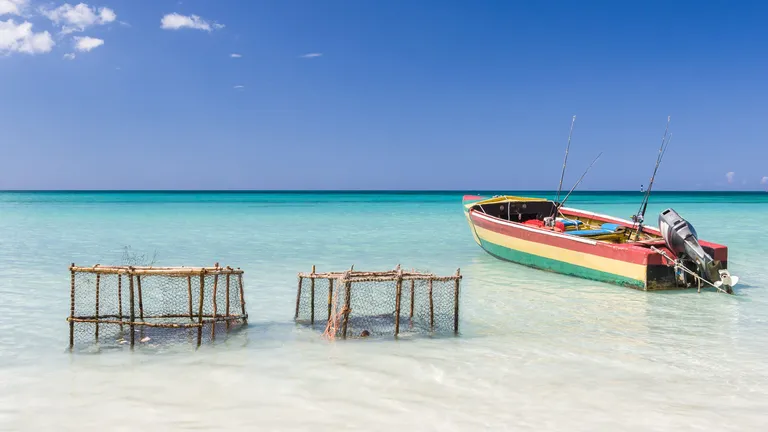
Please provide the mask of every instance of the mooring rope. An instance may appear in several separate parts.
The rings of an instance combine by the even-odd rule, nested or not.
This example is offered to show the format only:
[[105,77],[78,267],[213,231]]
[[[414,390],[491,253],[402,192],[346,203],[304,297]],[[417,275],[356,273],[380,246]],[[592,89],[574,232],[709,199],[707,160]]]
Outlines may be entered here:
[[675,269],[679,269],[684,271],[695,278],[698,283],[698,292],[702,291],[701,290],[701,284],[702,282],[711,286],[715,288],[719,291],[727,294],[727,291],[726,291],[703,278],[702,277],[681,264],[679,260],[675,260],[670,257],[663,251],[651,245],[651,250],[659,254],[665,258],[669,261],[673,263]]

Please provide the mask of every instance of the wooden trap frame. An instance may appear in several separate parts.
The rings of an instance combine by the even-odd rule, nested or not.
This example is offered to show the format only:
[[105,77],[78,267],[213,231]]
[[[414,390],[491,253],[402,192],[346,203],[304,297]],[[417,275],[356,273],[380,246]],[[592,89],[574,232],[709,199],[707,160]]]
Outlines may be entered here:
[[[210,338],[215,338],[217,324],[223,324],[227,331],[235,324],[247,324],[243,282],[243,269],[219,266],[217,262],[214,267],[156,267],[134,266],[107,266],[77,267],[74,263],[69,267],[71,291],[69,323],[69,345],[71,349],[75,344],[75,328],[78,323],[94,328],[93,340],[98,343],[106,338],[115,336],[120,338],[120,343],[130,343],[131,347],[135,346],[137,329],[197,329],[197,347],[202,343],[204,326],[209,325],[211,329]],[[130,330],[128,340],[123,339],[124,329]]]
[[311,273],[298,273],[298,285],[294,321],[312,326],[317,322],[325,326],[324,335],[330,339],[340,336],[345,339],[349,337],[368,336],[374,333],[400,335],[405,323],[409,327],[405,330],[415,332],[434,333],[452,330],[455,335],[459,332],[459,300],[461,276],[459,268],[452,276],[438,276],[434,274],[414,271],[403,271],[399,265],[394,270],[373,272],[351,270],[343,272],[316,273],[314,265]]

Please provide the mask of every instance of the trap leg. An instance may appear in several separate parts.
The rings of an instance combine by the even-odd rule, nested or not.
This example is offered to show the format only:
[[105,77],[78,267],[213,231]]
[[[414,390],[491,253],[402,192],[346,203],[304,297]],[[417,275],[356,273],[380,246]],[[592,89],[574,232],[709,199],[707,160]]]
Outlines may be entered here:
[[398,336],[399,332],[400,322],[401,300],[402,288],[402,271],[398,271],[396,286],[396,297],[395,326],[394,335]]
[[96,277],[95,294],[95,321],[96,319],[95,326],[95,339],[98,343],[99,335],[99,301],[100,281],[101,275],[97,273]]
[[135,305],[134,290],[133,275],[129,273],[130,305],[130,343],[132,348],[135,344]]
[[429,278],[428,285],[429,296],[430,318],[430,330],[433,331],[434,329],[434,310],[433,287],[433,280]]
[[299,276],[297,292],[296,306],[295,311],[295,320],[298,319],[299,314],[299,310],[301,295],[303,277]]
[[329,279],[328,304],[327,303],[328,312],[328,318],[329,322],[331,320],[332,308],[333,288],[333,284],[334,280],[333,279]]
[[69,326],[69,340],[70,348],[73,348],[74,342],[74,323],[75,299],[75,280],[74,263],[72,263],[71,270],[71,304]]
[[214,276],[213,297],[212,296],[213,304],[213,312],[211,330],[211,338],[214,339],[215,337],[217,310],[217,292],[218,278],[218,274]]
[[202,339],[203,315],[204,294],[205,276],[205,272],[201,270],[200,277],[199,303],[198,316],[198,323],[197,346],[200,347]]
[[188,292],[188,307],[189,317],[190,321],[194,322],[193,313],[192,289],[192,285],[191,276],[187,276]]
[[415,289],[415,280],[411,280],[410,293],[410,314],[411,326],[413,321],[414,311]]
[[459,305],[460,283],[460,271],[461,270],[457,269],[455,283],[454,302],[454,333],[458,334],[459,324]]
[[310,324],[314,326],[315,306],[315,267],[313,264],[312,271],[312,277],[310,281],[310,307],[311,311],[310,316]]
[[229,329],[230,325],[230,319],[229,321],[230,315],[230,275],[228,272],[226,275],[226,316],[227,320],[225,325],[227,330]]
[[243,322],[243,323],[247,323],[247,318],[244,295],[244,287],[242,274],[238,274],[239,288],[240,299],[241,307],[241,311]]
[[119,273],[118,276],[118,311],[120,323],[120,329],[122,335],[123,329],[123,321],[122,298],[122,277]]
[[344,317],[342,333],[345,340],[347,336],[347,330],[349,317],[351,310],[351,281],[346,281],[345,286],[345,300]]

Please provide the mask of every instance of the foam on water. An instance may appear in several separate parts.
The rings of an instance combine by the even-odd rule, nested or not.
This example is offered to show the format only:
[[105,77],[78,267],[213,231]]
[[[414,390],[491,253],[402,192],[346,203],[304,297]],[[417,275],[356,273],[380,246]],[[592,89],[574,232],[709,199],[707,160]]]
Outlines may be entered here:
[[[647,220],[669,205],[694,224],[701,238],[729,245],[732,272],[742,277],[735,296],[706,292],[649,293],[532,270],[491,258],[474,244],[462,213],[460,193],[399,194],[223,193],[0,193],[0,429],[47,430],[157,430],[245,428],[263,430],[386,430],[403,426],[418,430],[524,429],[539,430],[650,430],[675,429],[754,430],[765,424],[768,399],[768,269],[765,265],[768,194],[657,194],[651,199]],[[211,265],[216,261],[244,268],[250,326],[222,343],[193,351],[182,348],[71,354],[67,351],[69,296],[68,264],[118,263],[126,244],[136,251],[157,254],[158,265]],[[398,265],[451,274],[460,266],[464,275],[460,338],[340,341],[328,343],[315,332],[292,324],[297,273],[317,264],[318,270],[387,269]],[[570,206],[626,217],[637,211],[640,194],[583,193],[571,197]]]

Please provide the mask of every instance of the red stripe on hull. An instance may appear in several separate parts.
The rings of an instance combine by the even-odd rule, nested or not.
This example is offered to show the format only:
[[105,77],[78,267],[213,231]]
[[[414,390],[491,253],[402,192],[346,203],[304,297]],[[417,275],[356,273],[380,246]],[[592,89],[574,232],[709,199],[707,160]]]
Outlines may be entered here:
[[635,264],[661,264],[662,257],[651,250],[628,245],[617,245],[598,241],[595,245],[566,237],[567,234],[562,236],[553,234],[552,232],[534,228],[526,229],[514,222],[490,221],[473,211],[470,213],[473,223],[480,227],[503,235],[537,243],[543,244],[587,254],[613,259]]

